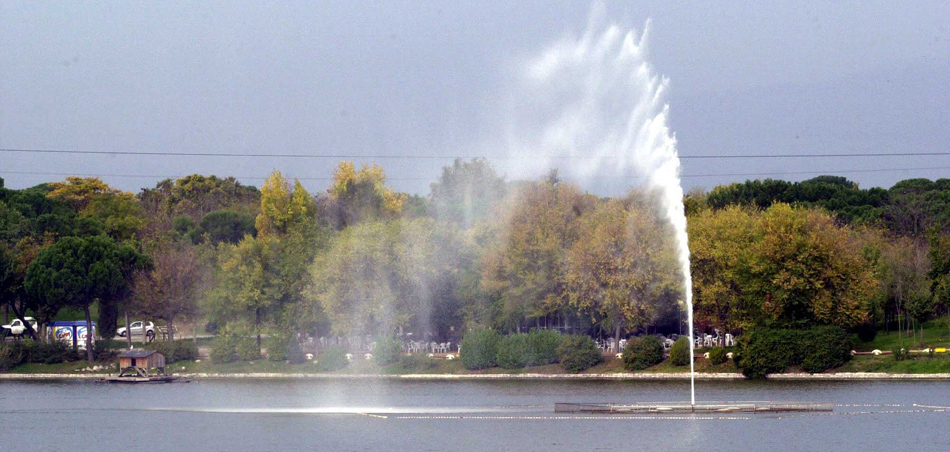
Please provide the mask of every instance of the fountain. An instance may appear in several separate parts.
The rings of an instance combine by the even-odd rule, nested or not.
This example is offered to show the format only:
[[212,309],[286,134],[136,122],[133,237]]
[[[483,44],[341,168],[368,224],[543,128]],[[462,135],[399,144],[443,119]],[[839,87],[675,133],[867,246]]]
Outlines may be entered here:
[[[572,165],[565,171],[573,177],[592,182],[606,175],[641,179],[645,185],[659,193],[662,213],[674,230],[679,264],[683,275],[689,338],[693,339],[692,290],[687,232],[676,140],[668,125],[669,109],[665,97],[670,81],[657,75],[646,58],[650,21],[639,36],[633,29],[625,32],[618,26],[607,24],[603,5],[597,4],[592,11],[586,31],[579,38],[561,40],[530,61],[523,73],[523,83],[518,88],[519,101],[508,119],[513,131],[508,138],[508,149],[522,166],[512,171],[518,176],[536,174],[555,165],[555,160],[568,159]],[[691,404],[695,405],[694,344],[690,339]]]
[[565,171],[571,177],[595,184],[609,176],[630,180],[634,178],[659,195],[658,207],[673,229],[679,266],[682,274],[689,335],[690,403],[557,404],[556,412],[618,413],[714,413],[804,411],[829,411],[833,406],[827,403],[723,402],[696,403],[692,287],[686,217],[683,201],[684,192],[680,182],[680,161],[676,147],[676,140],[668,124],[669,108],[665,98],[669,85],[668,79],[658,76],[647,58],[650,29],[649,20],[641,34],[607,23],[604,5],[595,4],[585,32],[578,37],[562,39],[531,60],[524,69],[510,117],[506,118],[512,131],[507,138],[509,154],[520,163],[518,168],[510,168],[514,176],[534,176],[566,160],[572,164]]

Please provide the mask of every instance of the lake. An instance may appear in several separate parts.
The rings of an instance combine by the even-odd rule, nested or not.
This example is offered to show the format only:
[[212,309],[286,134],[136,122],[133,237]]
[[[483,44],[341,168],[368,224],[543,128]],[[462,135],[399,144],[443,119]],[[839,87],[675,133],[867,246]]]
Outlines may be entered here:
[[834,413],[708,416],[704,415],[630,416],[555,415],[554,402],[663,402],[688,400],[688,382],[636,381],[473,381],[309,380],[204,380],[186,384],[114,385],[72,381],[52,382],[0,382],[0,447],[7,450],[77,450],[110,451],[129,449],[182,451],[189,450],[313,450],[360,451],[364,450],[455,451],[507,450],[528,451],[573,450],[700,450],[717,451],[758,450],[792,451],[839,450],[881,451],[890,450],[950,450],[950,412],[928,407],[950,407],[950,383],[938,381],[883,382],[864,381],[846,382],[697,382],[697,401],[791,401],[836,403]]

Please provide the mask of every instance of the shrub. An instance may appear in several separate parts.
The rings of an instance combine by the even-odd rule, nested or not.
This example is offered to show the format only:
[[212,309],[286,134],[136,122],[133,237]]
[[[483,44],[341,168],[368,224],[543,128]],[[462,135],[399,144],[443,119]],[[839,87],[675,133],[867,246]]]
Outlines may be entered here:
[[3,350],[0,359],[0,369],[8,369],[22,364],[33,363],[54,364],[85,359],[85,353],[80,350],[74,350],[68,345],[59,341],[54,341],[48,344],[35,342],[31,340],[24,340],[11,343],[0,343],[0,346]]
[[217,336],[212,342],[211,346],[210,355],[211,360],[215,363],[226,363],[233,362],[238,360],[237,349],[237,345],[240,340],[239,337],[225,334]]
[[438,362],[436,359],[420,354],[413,355],[400,355],[399,364],[403,369],[413,371],[422,371],[434,369],[438,366]]
[[197,345],[192,340],[178,340],[170,342],[160,342],[156,341],[149,344],[148,347],[161,353],[165,356],[165,360],[167,364],[173,363],[178,361],[191,360],[195,360],[198,355]]
[[801,351],[802,361],[801,366],[804,371],[811,373],[817,373],[840,366],[851,359],[851,352],[853,345],[848,334],[843,329],[832,326],[824,326],[808,330],[801,341],[805,348]]
[[496,363],[501,367],[508,369],[513,369],[522,368],[527,365],[529,352],[528,339],[526,334],[516,334],[502,338],[498,345],[496,357]]
[[642,370],[655,365],[663,361],[663,355],[664,351],[662,343],[654,336],[643,336],[630,339],[627,343],[624,349],[623,354],[624,367],[628,370],[635,371]]
[[269,361],[279,362],[287,360],[287,353],[289,345],[292,340],[292,334],[286,331],[282,330],[268,335],[268,336],[264,341],[264,347],[267,351],[266,355]]
[[6,343],[0,343],[0,371],[6,371],[20,364],[21,364],[21,356],[14,346],[7,345]]
[[726,362],[728,358],[727,353],[725,348],[717,346],[712,348],[709,352],[709,360],[712,365],[720,365]]
[[241,338],[237,344],[236,351],[238,360],[245,361],[250,361],[259,360],[261,357],[261,351],[255,338]]
[[741,360],[737,363],[746,377],[754,379],[760,379],[771,373],[782,372],[794,363],[800,362],[799,351],[798,334],[791,330],[782,330],[760,329],[746,332],[740,339],[738,344],[741,351]]
[[899,346],[892,349],[892,355],[895,361],[903,361],[909,358],[909,352],[905,349]]
[[550,330],[536,329],[526,335],[528,352],[526,365],[532,366],[552,364],[558,362],[557,350],[562,340],[562,335],[556,331]]
[[394,337],[390,336],[388,337],[381,337],[377,339],[376,344],[373,349],[373,358],[376,364],[383,366],[392,364],[398,362],[402,354],[402,343]]
[[681,337],[675,341],[675,342],[671,348],[670,353],[670,361],[673,366],[686,366],[690,364],[690,345],[688,337]]
[[460,353],[463,363],[467,369],[482,369],[492,367],[496,365],[496,358],[501,337],[497,331],[486,329],[469,331],[463,338],[460,345],[462,349]]
[[306,357],[301,346],[299,342],[296,338],[291,338],[287,345],[286,359],[289,364],[300,364],[306,362]]
[[737,364],[748,378],[765,378],[766,374],[783,372],[793,366],[801,366],[803,370],[813,373],[821,372],[841,365],[850,360],[852,345],[848,334],[840,328],[831,325],[802,330],[772,329],[759,329],[747,332],[739,341],[739,354],[737,358]]
[[584,336],[565,336],[562,340],[558,348],[557,353],[560,363],[565,370],[572,373],[577,373],[590,368],[601,362],[603,358],[601,351],[590,337]]
[[340,346],[331,346],[324,349],[320,355],[317,362],[316,367],[318,371],[333,371],[341,369],[347,366],[348,362],[346,355],[346,350]]

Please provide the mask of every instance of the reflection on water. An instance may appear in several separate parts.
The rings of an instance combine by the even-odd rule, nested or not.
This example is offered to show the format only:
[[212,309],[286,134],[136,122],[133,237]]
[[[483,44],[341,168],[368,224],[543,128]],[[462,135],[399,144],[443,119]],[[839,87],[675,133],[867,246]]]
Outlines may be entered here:
[[648,449],[680,450],[742,448],[749,450],[894,450],[898,436],[902,445],[918,450],[949,450],[950,436],[946,427],[950,421],[950,392],[944,382],[702,382],[698,389],[704,400],[760,401],[765,400],[821,401],[837,404],[833,413],[791,413],[768,415],[623,415],[619,416],[555,415],[554,402],[640,402],[679,401],[688,382],[544,381],[430,382],[375,380],[347,381],[275,381],[202,381],[185,384],[132,386],[69,382],[0,382],[0,445],[29,444],[32,451],[82,443],[82,450],[110,450],[132,431],[153,450],[275,450],[372,450],[615,450]]

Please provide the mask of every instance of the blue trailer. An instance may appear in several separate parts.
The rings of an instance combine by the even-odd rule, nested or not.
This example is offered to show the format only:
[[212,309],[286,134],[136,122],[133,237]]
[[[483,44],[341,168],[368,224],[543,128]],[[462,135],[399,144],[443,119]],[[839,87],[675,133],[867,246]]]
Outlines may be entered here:
[[[86,343],[87,327],[86,323],[83,319],[82,321],[54,321],[49,324],[49,333],[50,337],[58,341],[64,342],[74,348],[85,349]],[[95,338],[96,326],[95,322],[91,322],[93,338]]]

